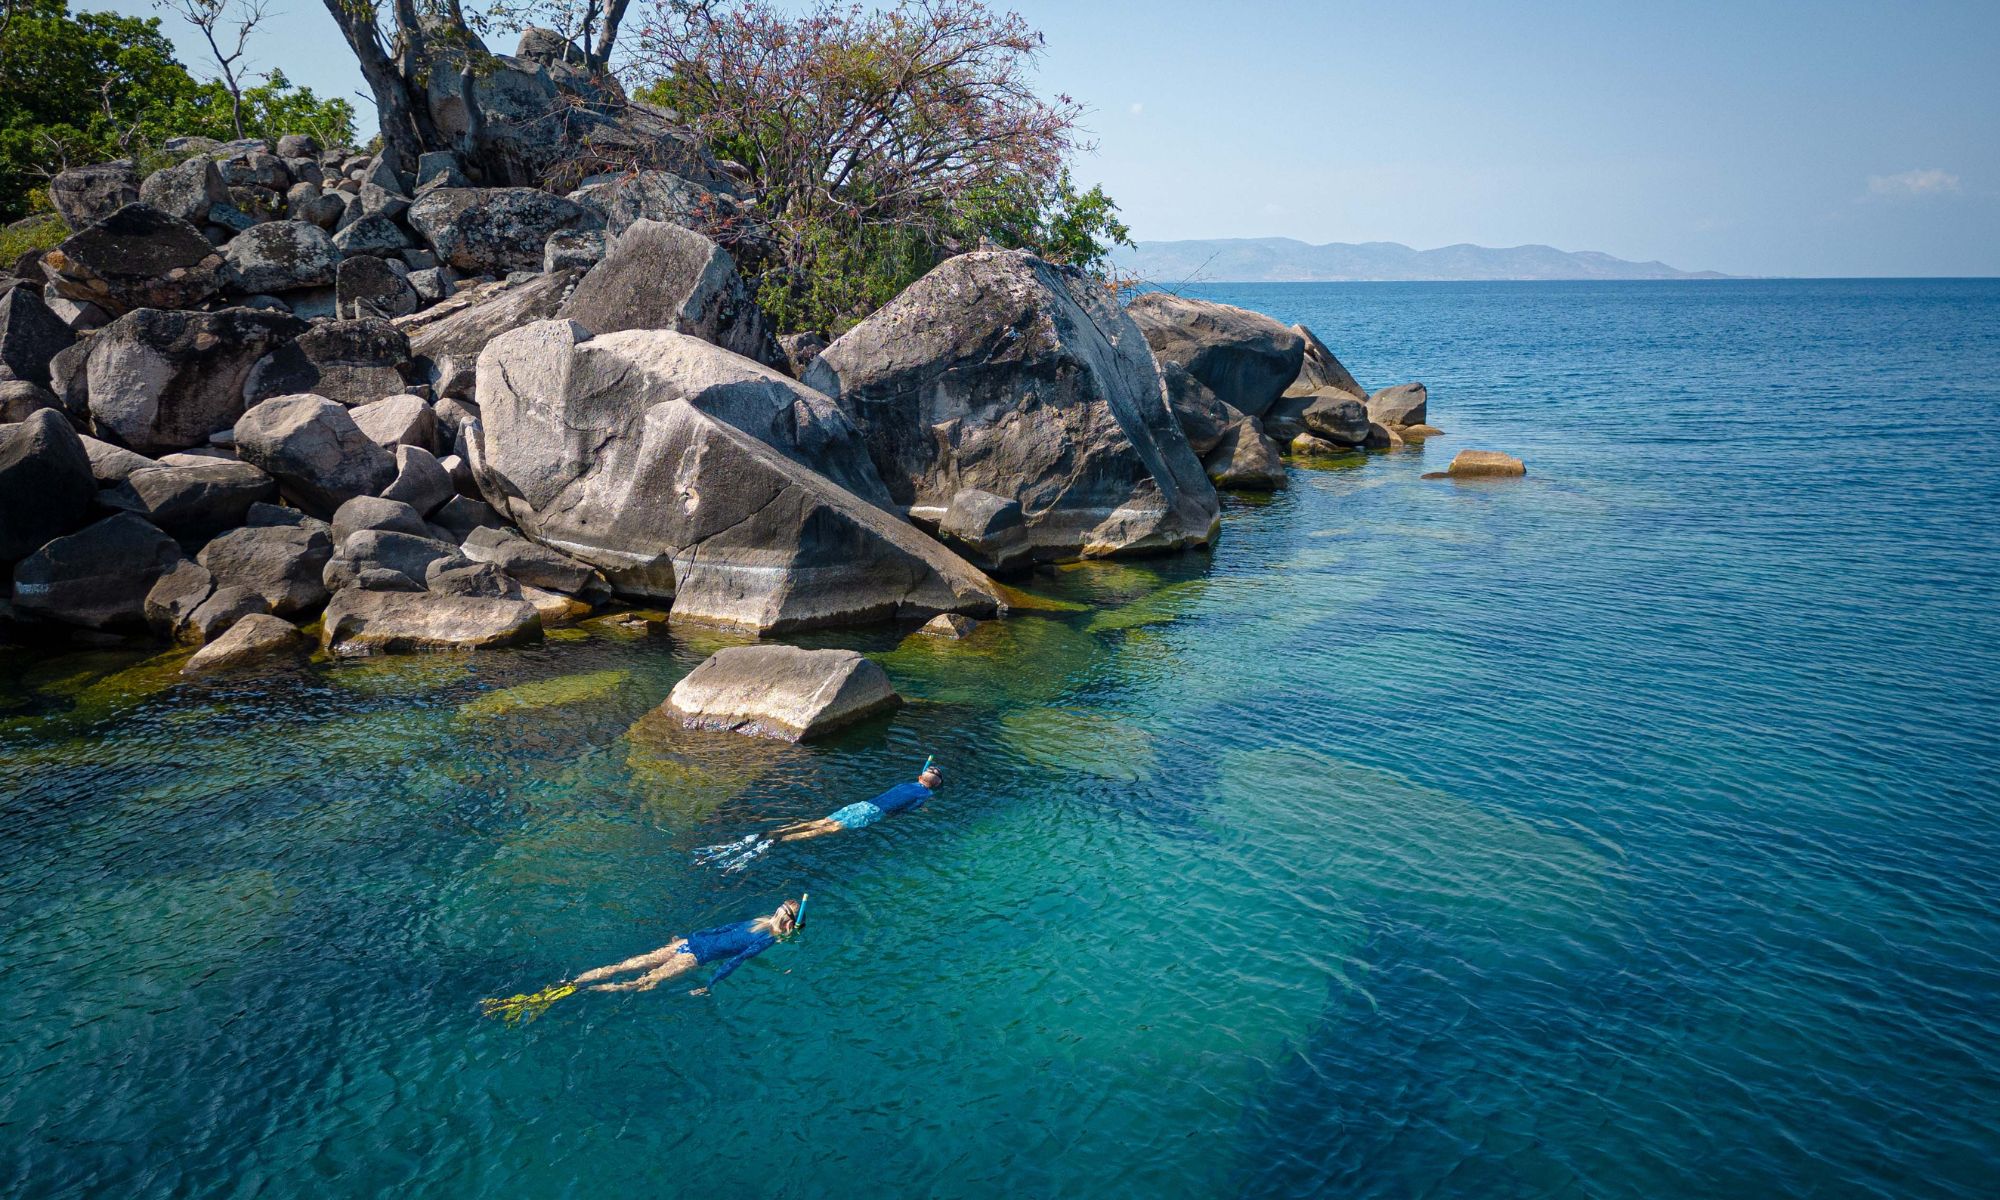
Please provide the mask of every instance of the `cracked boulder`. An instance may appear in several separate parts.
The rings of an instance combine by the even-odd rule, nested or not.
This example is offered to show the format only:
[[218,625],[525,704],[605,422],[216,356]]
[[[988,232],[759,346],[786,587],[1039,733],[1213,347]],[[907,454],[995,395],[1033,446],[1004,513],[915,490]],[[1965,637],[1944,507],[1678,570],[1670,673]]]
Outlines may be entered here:
[[771,370],[696,338],[669,331],[631,331],[594,337],[571,322],[549,320],[495,338],[479,361],[480,420],[468,430],[475,475],[487,500],[530,538],[600,569],[624,595],[667,598],[678,616],[771,632],[951,611],[990,613],[1000,605],[996,588],[981,573],[885,509],[889,498],[846,418],[824,397]]
[[1304,358],[1305,342],[1298,333],[1265,315],[1232,306],[1178,296],[1165,292],[1149,292],[1136,297],[1126,309],[1161,363],[1175,363],[1206,385],[1220,400],[1248,416],[1262,417],[1297,378]]
[[138,452],[151,455],[203,445],[213,433],[230,428],[245,409],[246,384],[262,358],[307,330],[305,323],[287,314],[248,308],[233,308],[211,313],[141,309],[120,318],[90,338],[83,378],[92,425],[100,434]]
[[1208,542],[1218,528],[1219,500],[1167,404],[1158,371],[1144,337],[1101,286],[1022,251],[976,251],[949,259],[827,348],[806,372],[806,382],[833,397],[861,431],[870,458],[897,504],[919,522],[936,525],[961,489],[973,488],[1019,503],[1024,546],[1036,557],[1049,559],[1169,550]]
[[467,289],[422,312],[397,322],[407,335],[418,378],[430,383],[435,397],[469,398],[473,396],[478,358],[490,340],[513,329],[554,316],[579,276],[575,271],[562,271],[519,283],[497,283]]
[[104,220],[70,237],[42,258],[57,293],[74,301],[92,304],[116,316],[139,308],[190,309],[212,296],[221,286],[225,259],[193,225],[143,203],[124,206]]

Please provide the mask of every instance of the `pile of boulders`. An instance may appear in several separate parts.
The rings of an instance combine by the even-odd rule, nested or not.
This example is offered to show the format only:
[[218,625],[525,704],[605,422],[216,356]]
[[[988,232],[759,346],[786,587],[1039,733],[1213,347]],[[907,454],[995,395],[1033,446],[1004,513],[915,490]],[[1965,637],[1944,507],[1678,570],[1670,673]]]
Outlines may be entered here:
[[130,162],[66,171],[51,192],[73,236],[0,274],[0,631],[91,636],[139,631],[202,646],[195,671],[309,645],[340,654],[511,644],[622,599],[670,605],[674,615],[770,633],[865,621],[947,618],[946,631],[1004,610],[1005,591],[988,576],[1053,560],[1165,552],[1209,544],[1219,528],[1218,488],[1284,487],[1281,447],[1306,455],[1388,448],[1429,430],[1420,383],[1367,394],[1311,332],[1228,306],[1152,293],[1123,306],[1097,282],[1021,251],[977,250],[949,260],[841,337],[777,336],[709,221],[720,204],[751,213],[714,160],[593,177],[567,193],[468,184],[499,169],[441,152],[405,174],[382,158],[289,136],[273,142],[177,142],[184,159],[141,178]]

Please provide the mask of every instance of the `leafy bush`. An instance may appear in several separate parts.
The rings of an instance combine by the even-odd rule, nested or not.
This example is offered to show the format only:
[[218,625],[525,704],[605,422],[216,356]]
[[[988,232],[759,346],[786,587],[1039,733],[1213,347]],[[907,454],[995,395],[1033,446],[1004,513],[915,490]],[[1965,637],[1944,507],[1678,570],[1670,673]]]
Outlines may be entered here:
[[782,328],[837,331],[878,307],[949,255],[984,244],[1028,248],[1059,262],[1101,272],[1111,246],[1129,238],[1103,189],[1076,190],[1065,163],[1077,149],[1080,106],[1066,96],[1043,100],[1027,79],[1042,38],[1013,13],[996,14],[976,0],[908,0],[879,11],[822,0],[793,16],[759,0],[690,4],[682,0],[658,0],[642,32],[634,66],[640,99],[675,109],[719,155],[744,166],[770,243],[754,265],[760,300]]
[[9,270],[18,258],[29,251],[50,249],[61,243],[68,234],[67,225],[54,213],[39,213],[0,227],[0,273]]

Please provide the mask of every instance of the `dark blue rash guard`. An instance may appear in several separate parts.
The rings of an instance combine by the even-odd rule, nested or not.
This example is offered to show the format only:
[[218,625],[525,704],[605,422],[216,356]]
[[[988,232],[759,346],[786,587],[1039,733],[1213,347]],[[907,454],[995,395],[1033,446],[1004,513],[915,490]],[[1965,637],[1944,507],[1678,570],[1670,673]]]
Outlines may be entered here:
[[934,795],[932,789],[919,782],[907,782],[892,788],[870,801],[886,815],[892,815],[921,806]]
[[710,979],[707,986],[712,988],[750,958],[775,945],[777,940],[770,932],[755,927],[759,918],[730,925],[696,931],[686,936],[683,950],[696,958],[698,964],[704,965],[727,956],[727,961]]

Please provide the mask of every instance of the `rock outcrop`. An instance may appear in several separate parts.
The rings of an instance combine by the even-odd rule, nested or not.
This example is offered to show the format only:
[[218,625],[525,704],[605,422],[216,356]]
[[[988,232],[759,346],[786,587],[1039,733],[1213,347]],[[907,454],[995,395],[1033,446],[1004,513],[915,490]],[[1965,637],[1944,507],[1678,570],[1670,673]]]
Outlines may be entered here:
[[630,331],[593,338],[570,321],[548,321],[506,334],[488,346],[479,364],[480,419],[471,439],[474,473],[487,500],[531,538],[601,569],[622,594],[672,599],[676,616],[777,631],[946,611],[993,612],[999,597],[986,577],[883,508],[888,496],[846,418],[827,399],[772,370],[696,338],[669,331]]
[[[806,382],[833,397],[861,431],[870,457],[896,503],[919,522],[935,525],[967,487],[1015,501],[1022,511],[1019,540],[1037,557],[1056,558],[1170,550],[1209,542],[1217,528],[1218,500],[1167,403],[1156,366],[1138,329],[1101,287],[1022,251],[977,251],[949,259],[827,348],[806,372]],[[988,562],[1019,548],[996,546]]]
[[1227,305],[1183,297],[1164,292],[1151,292],[1135,297],[1126,308],[1160,362],[1178,365],[1206,385],[1225,403],[1249,416],[1262,417],[1299,375],[1305,352],[1305,340],[1296,332],[1265,315]]
[[879,665],[858,653],[844,649],[810,650],[780,645],[728,647],[711,656],[676,684],[663,708],[688,728],[731,732],[796,742],[819,736],[896,707],[902,702]]

